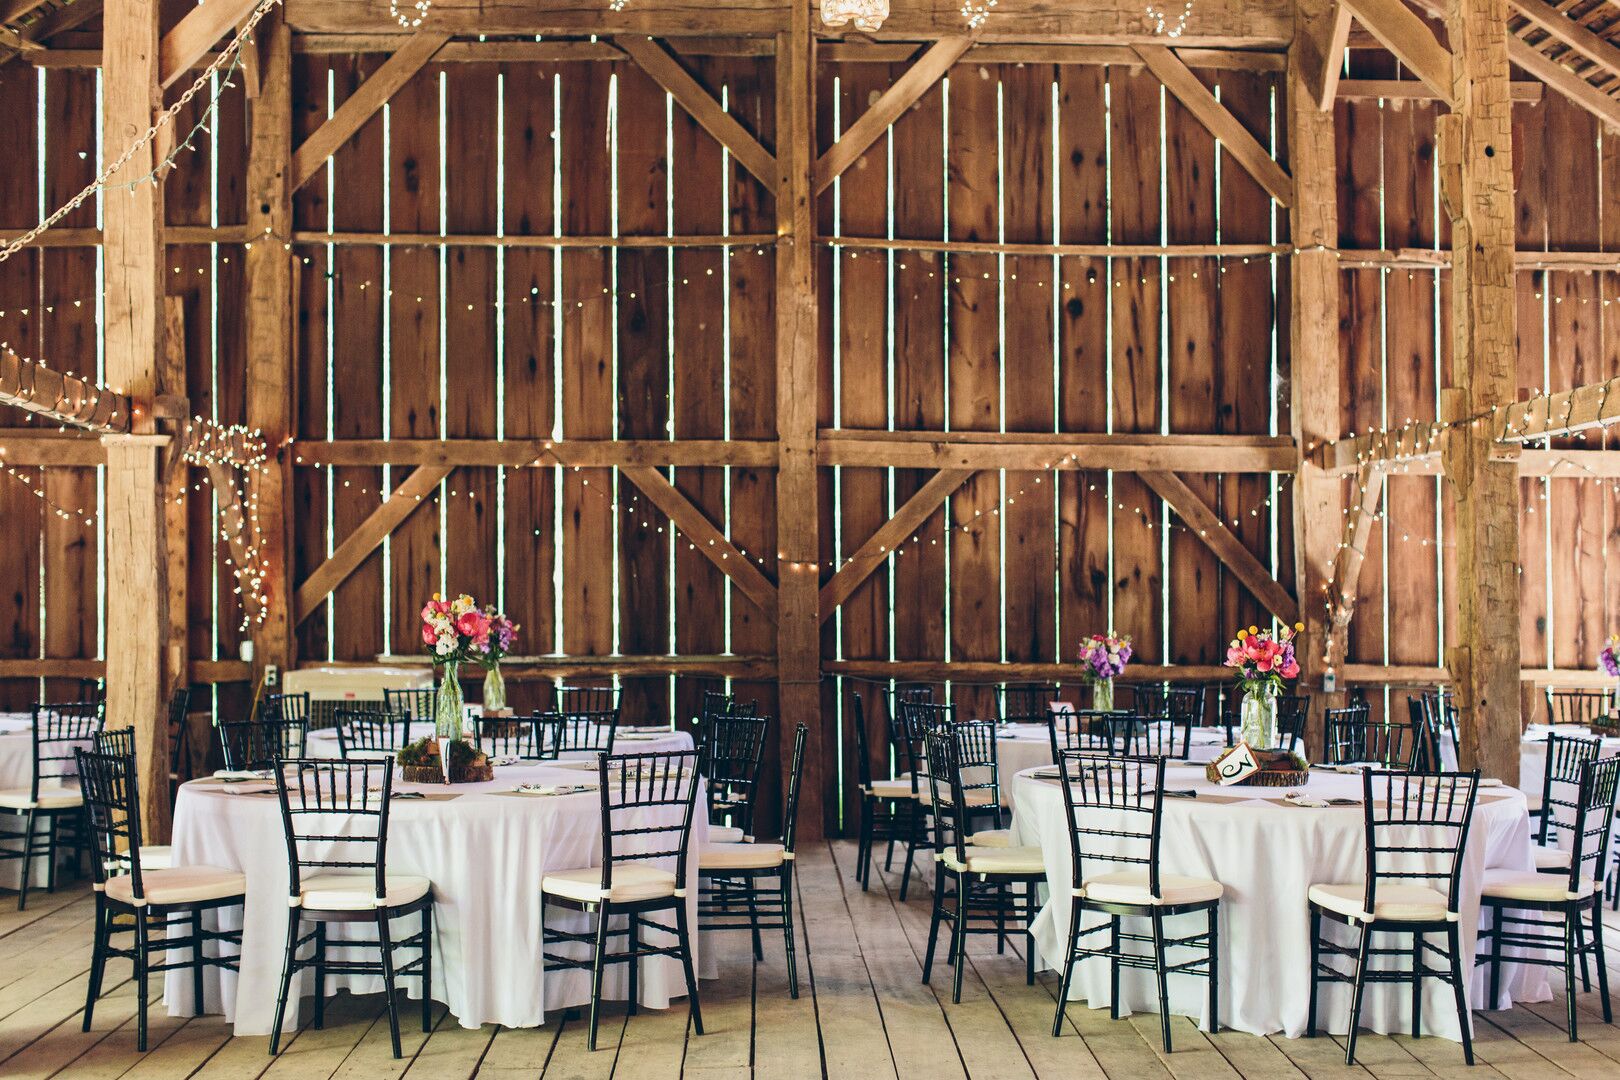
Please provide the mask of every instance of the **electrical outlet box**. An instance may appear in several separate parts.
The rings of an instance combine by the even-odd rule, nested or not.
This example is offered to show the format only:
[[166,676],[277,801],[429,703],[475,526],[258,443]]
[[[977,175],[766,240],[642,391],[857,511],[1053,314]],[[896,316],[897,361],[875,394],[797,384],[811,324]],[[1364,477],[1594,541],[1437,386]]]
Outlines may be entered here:
[[279,677],[279,668],[275,665],[267,665],[264,674],[264,682],[267,687],[274,687],[278,685]]
[[1330,669],[1325,672],[1322,677],[1322,691],[1329,694],[1337,692],[1337,673]]

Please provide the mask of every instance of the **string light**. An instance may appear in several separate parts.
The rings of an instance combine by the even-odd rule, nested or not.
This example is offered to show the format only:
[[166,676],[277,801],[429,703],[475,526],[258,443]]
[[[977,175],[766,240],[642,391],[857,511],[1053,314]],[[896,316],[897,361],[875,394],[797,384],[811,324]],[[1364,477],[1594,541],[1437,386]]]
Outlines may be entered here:
[[390,13],[402,29],[415,29],[421,26],[431,7],[431,0],[415,0],[409,8],[402,8],[397,0],[390,0]]
[[1193,0],[1186,0],[1183,10],[1173,25],[1169,24],[1164,10],[1150,4],[1145,9],[1145,13],[1152,23],[1155,34],[1172,38],[1180,38],[1185,31],[1193,9]]
[[971,0],[964,0],[960,12],[970,30],[978,30],[988,18],[990,11],[997,6],[998,0],[982,0],[978,2]]

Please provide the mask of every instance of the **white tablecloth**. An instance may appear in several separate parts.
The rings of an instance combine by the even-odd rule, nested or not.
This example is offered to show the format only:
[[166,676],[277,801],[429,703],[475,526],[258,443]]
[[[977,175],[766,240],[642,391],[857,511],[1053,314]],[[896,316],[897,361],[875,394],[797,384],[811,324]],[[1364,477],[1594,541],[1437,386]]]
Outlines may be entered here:
[[[1546,743],[1548,735],[1555,732],[1561,736],[1588,738],[1594,737],[1590,729],[1584,727],[1566,726],[1531,725],[1526,730],[1521,743],[1520,770],[1520,789],[1537,802],[1545,795]],[[1443,764],[1449,769],[1457,768],[1457,757],[1455,745],[1448,732],[1441,738],[1441,756]],[[1612,756],[1620,753],[1620,738],[1604,736],[1602,740],[1601,756]]]
[[[620,754],[691,751],[695,744],[690,732],[670,730],[666,727],[653,729],[620,728],[616,733],[613,752]],[[312,757],[337,758],[341,756],[337,730],[330,728],[310,732],[307,738],[306,752]],[[411,724],[409,736],[413,740],[433,735],[434,727],[432,722],[416,721]],[[565,751],[559,756],[565,760],[589,760],[595,757],[594,751]]]
[[[32,737],[33,717],[31,712],[0,712],[0,789],[27,788],[32,784],[33,764]],[[0,887],[15,890],[20,886],[22,861],[18,859],[0,860]],[[31,888],[45,888],[48,866],[45,856],[35,858],[31,876]],[[43,834],[49,825],[42,820],[36,823],[36,836]],[[21,820],[12,816],[11,823],[20,830]],[[20,842],[14,842],[13,849],[20,848]]]
[[[577,768],[527,764],[497,768],[494,782],[451,787],[396,784],[396,789],[457,794],[448,801],[401,799],[392,803],[387,868],[391,873],[426,876],[434,885],[433,994],[465,1028],[491,1023],[514,1027],[540,1026],[549,1012],[590,1002],[589,971],[554,971],[541,978],[541,879],[544,872],[600,864],[601,813],[597,791],[543,797],[511,793],[518,783],[577,784],[591,775]],[[182,786],[176,808],[173,841],[175,865],[202,864],[243,870],[248,882],[240,975],[209,968],[205,981],[205,1011],[224,1014],[238,1035],[268,1033],[273,1023],[287,923],[287,859],[278,802],[269,784],[228,785],[207,779]],[[679,963],[666,957],[644,960],[640,984],[641,1004],[661,1009],[686,993]],[[704,814],[695,814],[687,890],[694,951],[702,958],[696,927],[696,854],[708,832]],[[190,973],[178,970],[168,976],[167,995],[172,1015],[191,1015]],[[381,991],[379,978],[328,976],[328,994],[342,987],[360,993]],[[609,966],[605,989],[608,997],[625,997],[627,964]],[[586,920],[553,907],[545,915],[553,928],[587,929]],[[313,993],[313,976],[306,970],[295,982],[293,998]],[[396,935],[415,931],[419,915],[399,922]],[[419,996],[418,978],[399,979],[413,998]],[[653,917],[673,926],[673,912]],[[288,1008],[287,1025],[295,1023],[297,1009]],[[674,810],[659,815],[678,821]]]
[[[1310,958],[1308,891],[1311,884],[1364,881],[1364,820],[1362,807],[1311,809],[1282,804],[1283,789],[1218,787],[1206,781],[1200,768],[1172,768],[1166,771],[1166,789],[1195,789],[1201,798],[1164,800],[1161,872],[1220,880],[1226,889],[1220,907],[1220,1022],[1224,1027],[1262,1035],[1279,1032],[1293,1038],[1305,1032]],[[1034,938],[1049,967],[1060,969],[1068,939],[1072,858],[1061,786],[1024,775],[1015,782],[1017,842],[1042,848],[1052,898],[1037,917]],[[1481,789],[1462,872],[1462,969],[1472,973],[1477,937],[1480,883],[1485,868],[1532,869],[1524,795],[1510,788]],[[1410,992],[1404,985],[1372,985],[1367,988],[1361,1024],[1378,1033],[1405,1032],[1410,1024]],[[1459,1032],[1450,988],[1436,980],[1425,983],[1424,1031],[1457,1040]],[[1505,965],[1502,1002],[1550,1000],[1544,969]],[[1171,1010],[1206,1024],[1207,984],[1202,978],[1171,975],[1169,983]],[[1108,964],[1099,959],[1079,963],[1070,998],[1100,1008],[1108,1006]],[[1333,1034],[1346,1032],[1350,1001],[1349,985],[1322,983],[1318,1027]],[[1121,977],[1122,1006],[1127,1010],[1157,1011],[1157,991],[1152,972],[1123,969]],[[1307,788],[1313,796],[1362,796],[1361,777],[1318,772]],[[1202,914],[1170,920],[1171,936],[1203,930]],[[1474,976],[1471,1004],[1484,1009],[1486,967]],[[1242,798],[1241,802],[1217,803],[1207,796]]]
[[[1004,792],[1010,792],[1013,786],[1006,780],[1015,774],[1029,769],[1054,764],[1047,727],[1043,724],[1011,724],[1002,726],[998,733],[997,742],[998,767],[1003,780]],[[1199,761],[1212,760],[1226,744],[1224,729],[1218,728],[1194,728],[1191,733],[1189,744],[1189,759]]]

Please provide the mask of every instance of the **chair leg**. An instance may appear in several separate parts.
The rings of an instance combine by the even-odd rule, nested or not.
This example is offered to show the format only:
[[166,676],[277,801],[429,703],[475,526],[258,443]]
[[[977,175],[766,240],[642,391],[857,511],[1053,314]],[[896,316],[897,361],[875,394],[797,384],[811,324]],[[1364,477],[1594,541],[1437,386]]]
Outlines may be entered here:
[[1025,890],[1026,985],[1033,985],[1035,977],[1035,965],[1036,945],[1032,929],[1036,916],[1037,883],[1033,880],[1026,883]]
[[324,1006],[326,979],[326,927],[323,921],[315,924],[314,955],[314,984],[315,988],[312,1025],[317,1030],[324,1029]]
[[799,988],[796,965],[796,936],[793,915],[792,890],[792,874],[791,869],[784,867],[780,876],[781,906],[781,915],[785,944],[785,954],[788,973],[791,999],[799,998]]
[[17,911],[25,910],[26,900],[30,885],[35,843],[34,832],[38,811],[30,809],[27,813],[24,828],[23,861],[20,876]]
[[640,959],[637,954],[640,948],[640,922],[638,913],[632,912],[628,914],[627,931],[627,945],[630,957],[627,963],[628,968],[627,979],[627,1015],[633,1016],[637,1014],[639,998],[639,977]]
[[1219,934],[1218,923],[1219,905],[1212,905],[1208,912],[1209,926],[1208,965],[1209,1029],[1211,1033],[1219,1033],[1221,1029],[1219,1018]]
[[1066,948],[1065,959],[1058,991],[1052,1033],[1054,1037],[1060,1037],[1069,993],[1077,959],[1076,955],[1082,910],[1079,898],[1073,898],[1071,904],[1068,944]]
[[743,879],[742,885],[748,910],[755,962],[762,962],[764,958],[763,954],[762,937],[759,927],[760,919],[756,898],[755,882],[751,876]]
[[47,857],[47,892],[52,894],[56,892],[59,835],[62,819],[60,814],[50,813],[46,815]]
[[1574,929],[1581,973],[1581,979],[1583,992],[1591,993],[1591,983],[1585,939],[1585,929],[1581,920],[1577,916],[1574,920]]
[[203,976],[204,960],[203,937],[203,910],[195,909],[192,913],[192,931],[193,935],[192,960],[192,981],[194,1016],[204,1016],[203,995]]
[[285,946],[283,967],[273,1025],[269,1043],[269,1052],[271,1056],[277,1056],[284,1017],[290,994],[290,986],[294,968],[299,926],[301,921],[298,909],[289,909],[287,937]]
[[1319,983],[1319,971],[1322,915],[1313,905],[1310,916],[1310,935],[1311,939],[1310,960],[1310,975],[1306,1033],[1306,1038],[1316,1038],[1316,1023]]
[[1162,914],[1155,909],[1151,917],[1153,940],[1155,955],[1155,971],[1159,1001],[1161,1032],[1164,1050],[1167,1054],[1172,1052],[1171,1027],[1171,1020],[1169,1008],[1165,937]]
[[861,800],[856,871],[856,879],[860,884],[863,892],[867,890],[869,877],[873,834],[874,801],[870,796],[864,795]]
[[1504,910],[1500,905],[1492,905],[1492,917],[1490,933],[1491,939],[1491,949],[1489,963],[1489,977],[1488,981],[1489,997],[1487,1008],[1492,1011],[1500,1009],[1501,950],[1501,940],[1503,932]]
[[936,951],[938,930],[944,918],[943,899],[944,868],[942,863],[936,862],[929,935],[922,971],[922,981],[925,985],[930,982],[932,965]]
[[1594,900],[1592,908],[1592,948],[1594,964],[1597,970],[1598,986],[1604,1022],[1608,1024],[1613,1024],[1612,1006],[1610,1001],[1607,971],[1603,941],[1603,924],[1601,914],[1601,900]]
[[1112,914],[1110,932],[1110,1015],[1113,1020],[1120,1020],[1120,966],[1119,962],[1120,948],[1120,916]]
[[1369,927],[1363,923],[1360,927],[1360,937],[1358,953],[1354,972],[1352,1006],[1347,1040],[1346,1065],[1354,1065],[1354,1056],[1364,995],[1366,971],[1368,967],[1372,933]]
[[1412,972],[1410,981],[1412,998],[1411,1007],[1411,1037],[1416,1039],[1421,1037],[1422,1019],[1422,957],[1423,933],[1414,933],[1411,958]]
[[1449,954],[1451,979],[1458,1015],[1460,1033],[1466,1064],[1472,1066],[1474,1062],[1471,1035],[1471,1014],[1467,1006],[1466,990],[1461,964],[1460,944],[1457,924],[1453,923],[1448,925],[1447,940],[1447,947]]
[[148,1043],[148,1026],[150,941],[147,909],[142,908],[136,910],[135,950],[134,971],[137,987],[137,1052],[146,1053]]
[[1578,944],[1578,916],[1572,911],[1566,910],[1564,914],[1565,927],[1564,942],[1564,959],[1567,1021],[1569,1042],[1577,1042],[1576,971]]
[[[425,1034],[431,1031],[432,1023],[432,904],[428,903],[422,910],[421,930],[422,936],[421,956],[422,972],[422,995],[421,1014],[422,1030]],[[542,934],[542,953],[543,951],[543,932]]]
[[960,1003],[965,967],[965,958],[969,901],[969,875],[960,871],[956,875],[956,906],[952,945],[953,983],[953,1003]]
[[[402,1057],[395,975],[393,959],[393,944],[390,931],[388,909],[380,908],[377,919],[381,966],[390,1030],[392,1051],[395,1059]],[[324,937],[317,942],[318,949],[324,944]]]
[[87,1032],[91,1030],[94,1007],[100,995],[106,962],[111,913],[104,910],[102,904],[98,902],[95,918],[92,959],[88,983],[87,997],[82,1026],[82,1031]]
[[686,906],[682,903],[676,906],[677,929],[683,972],[687,988],[694,1033],[704,1035],[698,987],[692,960],[691,941]]
[[606,907],[599,904],[597,914],[597,924],[592,961],[592,989],[589,1015],[588,1048],[594,1052],[596,1047],[602,996],[602,987],[608,936],[609,915]]
[[901,885],[898,897],[902,904],[907,898],[909,887],[909,880],[913,870],[915,854],[919,847],[919,834],[924,826],[925,819],[919,808],[913,811],[913,820],[908,832],[905,851]]
[[996,919],[997,955],[1005,955],[1007,940],[1007,932],[1006,915],[1007,906],[1011,901],[1011,885],[1003,884],[996,887]]

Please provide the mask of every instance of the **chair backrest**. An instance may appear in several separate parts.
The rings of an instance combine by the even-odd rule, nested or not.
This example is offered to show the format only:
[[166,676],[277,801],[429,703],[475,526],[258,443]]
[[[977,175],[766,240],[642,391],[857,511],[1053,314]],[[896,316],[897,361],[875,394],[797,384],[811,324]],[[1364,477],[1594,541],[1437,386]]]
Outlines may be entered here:
[[974,720],[955,724],[943,729],[953,738],[956,779],[967,807],[972,811],[994,813],[994,828],[1000,828],[1002,824],[998,753],[995,721]]
[[1177,717],[1173,710],[1168,717],[1135,717],[1127,726],[1127,747],[1124,752],[1130,755],[1185,759],[1190,751],[1190,737],[1193,721],[1190,716]]
[[808,726],[802,722],[796,725],[789,783],[782,824],[782,845],[785,851],[790,853],[795,851],[797,818]]
[[1078,891],[1087,879],[1106,873],[1139,868],[1146,871],[1151,892],[1156,897],[1160,895],[1159,862],[1163,796],[1163,761],[1157,757],[1121,756],[1102,752],[1080,750],[1064,752],[1058,759],[1060,781],[1064,795],[1072,863],[1072,886]]
[[365,709],[340,709],[335,710],[340,755],[346,759],[355,754],[374,756],[393,753],[408,742],[410,719],[408,714]]
[[137,902],[144,898],[139,859],[141,842],[138,786],[138,776],[133,755],[87,751],[81,748],[75,752],[75,764],[90,836],[93,879],[99,891],[111,873],[126,871],[132,874],[133,897]]
[[525,760],[557,760],[562,747],[564,722],[562,715],[538,713],[525,716],[501,717],[478,716],[473,721],[475,744],[480,751],[493,757],[514,757]]
[[1608,862],[1617,790],[1620,786],[1620,756],[1582,762],[1574,819],[1572,824],[1571,861],[1568,889],[1571,895],[1579,895],[1584,877],[1596,883],[1598,896],[1602,896],[1605,872]]
[[1544,808],[1537,830],[1537,844],[1560,846],[1556,842],[1561,832],[1573,830],[1582,796],[1580,792],[1585,766],[1598,759],[1602,745],[1601,739],[1552,734],[1547,737],[1544,777]]
[[310,710],[310,697],[307,693],[279,693],[265,694],[261,701],[259,716],[261,720],[279,719],[299,721],[307,729]]
[[1330,764],[1370,762],[1389,768],[1412,769],[1418,750],[1418,733],[1410,723],[1372,722],[1366,705],[1357,704],[1340,709],[1327,709],[1325,715],[1326,762]]
[[1309,717],[1310,694],[1283,694],[1276,697],[1276,717],[1279,747],[1291,751],[1297,751],[1303,738]]
[[1441,741],[1436,719],[1431,710],[1429,703],[1420,695],[1409,695],[1407,699],[1409,724],[1414,742],[1410,768],[1419,772],[1436,773],[1445,771],[1441,751]]
[[699,751],[700,767],[708,783],[710,824],[732,823],[748,835],[752,835],[752,820],[764,747],[770,721],[763,717],[735,715],[719,715],[706,718]]
[[873,775],[870,754],[870,747],[865,715],[864,700],[859,690],[851,690],[851,712],[855,741],[857,780],[863,790],[867,790],[873,782]]
[[1128,753],[1141,718],[1126,710],[1088,710],[1078,710],[1073,721],[1066,728],[1052,727],[1053,760],[1056,761],[1060,753],[1066,750],[1084,750],[1120,754]]
[[998,691],[999,717],[1002,723],[1047,723],[1051,715],[1049,705],[1058,699],[1059,690],[1057,686],[1049,684],[1007,685]]
[[568,715],[587,714],[618,713],[621,707],[621,689],[614,687],[586,687],[558,686],[555,692],[555,703],[552,712]]
[[1148,718],[1168,716],[1168,687],[1162,683],[1133,683],[1124,687],[1129,693],[1130,712]]
[[300,757],[303,753],[307,734],[307,725],[298,719],[278,719],[224,721],[219,724],[222,748],[226,769],[245,770],[271,768],[281,760]]
[[561,737],[559,751],[582,751],[600,753],[612,752],[614,735],[619,721],[619,713],[617,709],[599,712],[554,712],[545,714],[546,721],[556,723]]
[[[614,868],[627,862],[675,859],[677,889],[685,889],[688,849],[699,778],[697,751],[681,751],[597,757],[602,824],[601,885],[603,896],[611,891]],[[678,822],[668,820],[668,811],[679,812]]]
[[134,757],[135,753],[135,734],[133,726],[115,729],[103,729],[95,733],[93,741],[93,749],[95,753]]
[[438,691],[436,687],[419,687],[402,689],[383,689],[385,712],[416,720],[431,720],[435,719]]
[[934,684],[897,684],[893,689],[885,691],[884,696],[887,712],[889,737],[892,744],[898,745],[900,734],[904,725],[903,716],[904,706],[909,703],[932,703],[938,700]]
[[742,702],[734,695],[719,691],[704,691],[701,720],[719,716],[757,716],[759,704],[757,700]]
[[897,701],[899,709],[898,723],[892,726],[890,734],[896,753],[904,771],[912,775],[914,793],[920,793],[922,780],[928,769],[928,733],[936,728],[949,726],[955,723],[955,706],[931,701],[911,700],[902,698]]
[[[275,774],[288,860],[288,897],[298,900],[306,870],[313,876],[328,873],[367,874],[373,876],[376,900],[386,898],[385,867],[394,762],[384,759],[341,760],[298,758],[285,761]],[[341,825],[329,815],[342,815]]]
[[168,710],[168,727],[171,777],[178,781],[188,779],[190,766],[189,708],[191,696],[190,687],[183,685],[176,689],[170,699]]
[[1604,690],[1556,690],[1548,687],[1546,694],[1549,723],[1588,726],[1608,711],[1609,694]]
[[76,766],[76,750],[90,747],[103,726],[101,703],[95,701],[37,705],[33,707],[31,799],[37,801],[42,781],[72,780]]
[[968,807],[957,757],[957,748],[952,725],[941,725],[928,730],[924,736],[925,753],[929,766],[926,779],[933,822],[932,834],[936,858],[953,852],[959,862],[965,866],[967,841],[970,828]]
[[1402,770],[1368,770],[1363,775],[1366,858],[1364,912],[1376,912],[1376,893],[1381,886],[1417,884],[1446,894],[1449,913],[1458,913],[1461,862],[1477,794],[1478,772],[1431,774]]

